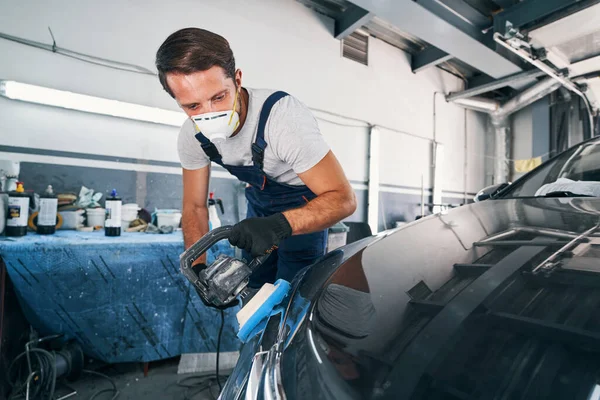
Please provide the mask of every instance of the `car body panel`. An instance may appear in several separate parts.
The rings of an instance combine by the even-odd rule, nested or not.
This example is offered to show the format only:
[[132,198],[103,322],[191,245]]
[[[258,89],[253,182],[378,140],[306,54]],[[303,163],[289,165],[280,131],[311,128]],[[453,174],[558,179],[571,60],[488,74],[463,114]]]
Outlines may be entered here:
[[[319,399],[391,398],[522,398],[588,398],[594,387],[600,365],[600,303],[600,198],[588,197],[543,198],[528,197],[487,200],[433,215],[335,250],[302,272],[294,281],[282,315],[273,316],[261,339],[253,341],[248,355],[267,350],[270,362],[263,367],[263,381],[256,398]],[[244,365],[235,368],[250,371],[251,360],[245,358]],[[229,381],[225,393],[234,393]],[[241,383],[239,370],[234,382]]]

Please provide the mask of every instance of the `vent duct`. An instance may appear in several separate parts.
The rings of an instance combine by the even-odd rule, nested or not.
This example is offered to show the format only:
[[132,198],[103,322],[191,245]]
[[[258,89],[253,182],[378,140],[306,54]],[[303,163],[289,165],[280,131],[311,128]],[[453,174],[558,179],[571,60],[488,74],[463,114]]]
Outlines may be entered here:
[[368,44],[369,36],[359,31],[356,31],[351,34],[342,40],[342,56],[362,64],[364,65],[368,65]]

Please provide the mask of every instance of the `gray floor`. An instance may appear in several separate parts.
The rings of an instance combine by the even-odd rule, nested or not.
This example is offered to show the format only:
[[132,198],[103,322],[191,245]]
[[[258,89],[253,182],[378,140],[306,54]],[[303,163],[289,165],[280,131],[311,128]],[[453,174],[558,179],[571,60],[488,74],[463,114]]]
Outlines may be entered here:
[[[142,363],[117,364],[98,369],[98,371],[112,378],[121,394],[116,400],[181,400],[185,399],[198,400],[206,400],[215,399],[218,395],[218,388],[215,382],[212,388],[212,395],[208,389],[198,394],[198,389],[187,388],[179,386],[177,382],[186,377],[194,376],[194,374],[178,375],[177,370],[179,358],[163,361],[150,363],[148,377],[144,377]],[[89,399],[99,390],[107,389],[112,387],[109,381],[101,377],[86,375],[70,386],[77,391],[76,395],[68,399]],[[110,400],[115,392],[107,392],[95,397],[95,400]],[[191,383],[198,382],[198,379],[189,379],[185,383]],[[59,394],[64,395],[69,392],[63,389]]]

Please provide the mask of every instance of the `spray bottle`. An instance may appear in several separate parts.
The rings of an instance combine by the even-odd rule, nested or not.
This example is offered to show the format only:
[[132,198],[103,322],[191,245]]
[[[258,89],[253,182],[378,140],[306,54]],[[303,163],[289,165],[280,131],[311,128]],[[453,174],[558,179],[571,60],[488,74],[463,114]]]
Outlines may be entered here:
[[29,206],[30,198],[24,191],[24,187],[22,182],[16,182],[16,190],[9,193],[8,208],[8,216],[6,226],[6,236],[25,236],[27,233],[27,228],[29,216]]
[[54,234],[56,229],[58,201],[57,197],[54,193],[51,185],[48,185],[47,189],[40,197],[40,208],[37,219],[37,234]]
[[116,189],[113,189],[109,198],[106,199],[105,204],[106,211],[105,230],[105,236],[121,236],[121,228],[122,224],[121,219],[121,214],[122,200],[118,197]]
[[217,210],[217,205],[219,205],[222,214],[224,214],[224,210],[223,203],[221,199],[214,199],[214,192],[210,192],[209,196],[208,205],[209,214],[210,230],[215,229],[221,227],[221,222]]

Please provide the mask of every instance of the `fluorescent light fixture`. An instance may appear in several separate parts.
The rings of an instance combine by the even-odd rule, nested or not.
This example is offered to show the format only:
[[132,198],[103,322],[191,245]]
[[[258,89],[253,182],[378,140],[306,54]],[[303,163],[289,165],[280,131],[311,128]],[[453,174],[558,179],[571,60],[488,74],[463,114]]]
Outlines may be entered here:
[[181,127],[186,117],[184,113],[119,101],[54,89],[7,80],[0,80],[0,96],[11,99],[91,113],[174,126]]

